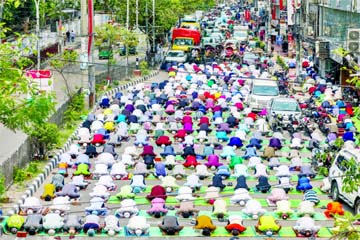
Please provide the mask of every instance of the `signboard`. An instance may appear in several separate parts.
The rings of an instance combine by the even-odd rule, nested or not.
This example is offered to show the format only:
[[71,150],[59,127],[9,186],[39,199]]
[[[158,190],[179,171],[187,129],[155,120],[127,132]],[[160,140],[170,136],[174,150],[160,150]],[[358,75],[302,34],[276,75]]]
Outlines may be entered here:
[[31,84],[33,84],[38,87],[39,90],[42,91],[52,91],[54,90],[53,83],[52,72],[49,70],[30,70],[26,72],[26,76],[30,78]]
[[284,23],[280,23],[280,35],[286,35],[287,25]]
[[295,15],[294,0],[287,0],[287,13],[288,25],[291,26],[295,24]]

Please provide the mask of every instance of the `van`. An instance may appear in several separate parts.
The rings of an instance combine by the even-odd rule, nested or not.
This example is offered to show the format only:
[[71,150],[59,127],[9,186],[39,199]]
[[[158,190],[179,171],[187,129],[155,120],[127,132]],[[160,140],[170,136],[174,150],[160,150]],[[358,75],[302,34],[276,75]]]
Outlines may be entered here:
[[266,108],[269,101],[273,98],[280,97],[278,82],[271,79],[253,79],[251,85],[251,89],[250,94],[248,100],[248,104],[252,109],[256,111],[260,111],[265,108]]
[[342,188],[343,186],[343,176],[346,172],[346,168],[344,165],[344,161],[348,161],[353,158],[357,163],[360,163],[360,149],[342,149],[336,156],[329,170],[329,180],[331,188],[330,193],[331,197],[333,201],[337,201],[340,199],[347,203],[350,207],[354,208],[355,214],[360,214],[360,188],[356,191],[349,193],[344,192]]
[[249,31],[249,27],[246,25],[235,25],[233,28],[234,31],[244,31],[245,32]]

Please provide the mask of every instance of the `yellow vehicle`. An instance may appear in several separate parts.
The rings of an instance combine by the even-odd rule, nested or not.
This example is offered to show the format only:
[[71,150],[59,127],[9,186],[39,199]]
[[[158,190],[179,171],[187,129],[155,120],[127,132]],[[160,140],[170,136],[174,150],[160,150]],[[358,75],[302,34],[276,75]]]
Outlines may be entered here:
[[201,26],[199,22],[197,21],[195,20],[197,19],[190,17],[192,16],[188,16],[184,18],[181,21],[180,28],[184,28],[191,29],[199,31],[201,30]]
[[200,31],[201,30],[200,23],[198,22],[181,22],[180,26],[181,28],[185,28],[192,29]]
[[190,50],[194,45],[194,39],[192,38],[183,38],[179,37],[174,40],[172,46],[172,50],[181,50],[185,52],[189,52]]

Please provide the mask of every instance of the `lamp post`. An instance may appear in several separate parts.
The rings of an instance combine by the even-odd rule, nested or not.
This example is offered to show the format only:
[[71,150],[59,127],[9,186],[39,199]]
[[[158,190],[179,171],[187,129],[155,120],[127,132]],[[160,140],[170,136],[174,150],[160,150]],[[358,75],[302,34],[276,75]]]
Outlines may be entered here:
[[40,12],[39,8],[40,0],[34,0],[35,5],[36,9],[36,27],[37,45],[37,70],[40,70],[40,64],[41,58],[40,51]]

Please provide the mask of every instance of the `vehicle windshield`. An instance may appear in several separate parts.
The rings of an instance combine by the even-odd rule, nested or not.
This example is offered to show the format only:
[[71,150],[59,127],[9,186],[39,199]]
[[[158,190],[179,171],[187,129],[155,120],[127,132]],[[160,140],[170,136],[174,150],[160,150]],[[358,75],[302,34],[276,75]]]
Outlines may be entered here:
[[258,59],[258,56],[254,54],[250,53],[245,53],[243,59]]
[[215,42],[213,38],[203,38],[203,43],[214,43]]
[[300,110],[299,106],[297,102],[281,101],[274,101],[272,105],[272,111],[285,111],[300,112]]
[[239,32],[234,32],[234,37],[247,37],[247,33],[245,32],[237,31]]
[[175,45],[179,45],[186,46],[193,45],[193,40],[191,39],[175,39],[174,42]]
[[274,86],[256,85],[254,85],[253,89],[253,93],[254,95],[265,96],[278,96],[279,94],[279,92],[278,87]]
[[184,55],[184,53],[182,52],[168,52],[167,56],[170,57],[183,57]]

